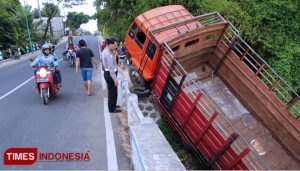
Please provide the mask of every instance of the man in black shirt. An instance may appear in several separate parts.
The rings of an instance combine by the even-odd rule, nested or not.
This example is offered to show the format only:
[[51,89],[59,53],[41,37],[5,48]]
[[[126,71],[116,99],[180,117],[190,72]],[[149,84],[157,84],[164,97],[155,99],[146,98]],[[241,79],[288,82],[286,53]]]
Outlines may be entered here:
[[76,53],[76,73],[78,73],[79,69],[79,67],[80,65],[82,77],[83,79],[86,92],[89,95],[91,95],[92,77],[92,72],[93,64],[97,66],[96,67],[98,70],[99,66],[93,53],[92,50],[86,47],[86,43],[84,40],[80,40],[79,42],[80,50],[79,49]]

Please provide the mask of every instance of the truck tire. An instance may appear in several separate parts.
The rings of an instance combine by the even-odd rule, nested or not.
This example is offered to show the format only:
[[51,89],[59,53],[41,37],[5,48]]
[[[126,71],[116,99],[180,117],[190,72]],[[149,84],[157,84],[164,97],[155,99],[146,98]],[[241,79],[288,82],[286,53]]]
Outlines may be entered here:
[[148,98],[151,94],[151,93],[150,89],[143,89],[145,90],[139,89],[134,89],[134,92],[133,93],[137,94],[138,98]]

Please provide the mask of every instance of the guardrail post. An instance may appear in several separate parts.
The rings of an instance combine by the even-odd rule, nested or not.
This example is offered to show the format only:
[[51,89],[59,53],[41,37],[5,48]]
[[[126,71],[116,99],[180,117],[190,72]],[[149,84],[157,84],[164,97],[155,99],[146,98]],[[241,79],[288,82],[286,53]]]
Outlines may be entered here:
[[35,51],[36,50],[34,44],[32,44],[32,51]]
[[40,49],[39,48],[39,45],[37,43],[36,45],[36,50]]
[[3,56],[1,50],[0,53],[0,61],[3,60]]
[[26,44],[26,53],[29,53],[29,48]]
[[8,50],[9,54],[9,58],[11,58],[12,60],[13,56],[12,51],[11,49]]
[[22,55],[20,46],[18,49],[18,53],[20,57]]

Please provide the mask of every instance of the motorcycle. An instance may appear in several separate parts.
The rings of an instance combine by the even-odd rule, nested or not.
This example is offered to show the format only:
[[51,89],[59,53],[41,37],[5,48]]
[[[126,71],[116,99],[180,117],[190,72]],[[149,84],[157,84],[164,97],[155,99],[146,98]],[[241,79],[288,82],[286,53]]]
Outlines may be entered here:
[[76,54],[74,50],[69,49],[67,53],[67,57],[70,65],[71,67],[75,67],[75,62]]
[[49,99],[50,99],[54,98],[59,89],[57,87],[57,83],[54,83],[53,74],[53,73],[49,68],[48,66],[39,66],[37,70],[36,71],[35,78],[36,82],[36,86],[38,93],[40,96],[44,105],[46,105],[49,103]]

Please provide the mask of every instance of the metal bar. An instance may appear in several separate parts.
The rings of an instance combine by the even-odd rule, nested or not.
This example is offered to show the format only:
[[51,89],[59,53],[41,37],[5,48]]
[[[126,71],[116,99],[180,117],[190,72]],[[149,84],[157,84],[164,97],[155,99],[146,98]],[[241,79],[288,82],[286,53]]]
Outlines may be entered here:
[[221,34],[220,35],[217,41],[216,46],[217,47],[222,37],[224,36],[229,24],[227,23],[225,23],[225,27]]
[[[279,95],[278,95],[274,93],[272,94],[275,94],[278,98],[280,94],[281,96],[282,97],[286,100],[284,101],[283,102],[282,99],[279,98],[281,102],[282,101],[284,104],[285,103],[288,101],[290,101],[285,97],[286,96],[282,94],[280,90],[278,90],[278,87],[273,88],[275,89],[275,91],[279,93]],[[280,86],[280,85],[279,84],[279,86]]]
[[[255,64],[250,61],[247,57],[243,58],[246,59],[247,63],[248,61],[250,65],[256,70],[258,70],[258,69],[255,65]],[[248,65],[243,61],[246,66],[253,72],[254,72],[250,67],[249,65]]]
[[286,104],[286,108],[289,109],[299,100],[299,97],[297,96],[293,96],[293,98]]
[[167,25],[153,30],[152,33],[155,33],[163,31],[169,29],[169,28],[173,28],[175,26],[180,26],[190,22],[200,20],[210,16],[218,14],[215,12],[213,13],[209,13],[204,15],[193,17],[193,18],[181,21]]
[[279,78],[269,89],[270,91],[274,90],[276,86],[278,86],[281,82],[281,80]]
[[218,114],[219,113],[215,112],[210,119],[204,128],[199,134],[197,137],[197,139],[194,144],[195,145],[197,145],[205,133],[206,131],[207,133],[207,131],[210,127],[211,126],[213,121],[214,121]]
[[257,77],[258,75],[262,70],[265,66],[265,64],[261,65],[261,66],[257,71],[255,74]]
[[247,155],[250,151],[249,147],[248,149],[247,147],[242,153],[238,155],[238,157],[233,160],[235,161],[230,162],[230,165],[223,169],[226,170],[231,170],[237,163],[241,161],[241,159]]
[[183,127],[184,130],[188,121],[191,117],[194,110],[198,102],[203,94],[200,92],[199,92],[196,98],[189,111],[188,112],[188,116],[185,120],[182,127]]
[[237,133],[235,133],[231,134],[231,135],[219,149],[213,157],[209,162],[209,166],[211,166],[219,157],[223,155],[223,154],[230,146],[239,136]]
[[249,52],[249,48],[247,48],[244,52],[240,58],[240,61],[244,61],[243,60],[248,52]]
[[217,66],[214,72],[214,75],[216,73],[223,63],[226,58],[227,58],[229,53],[232,49],[236,43],[236,39],[234,39],[226,52],[223,56],[221,60]]

